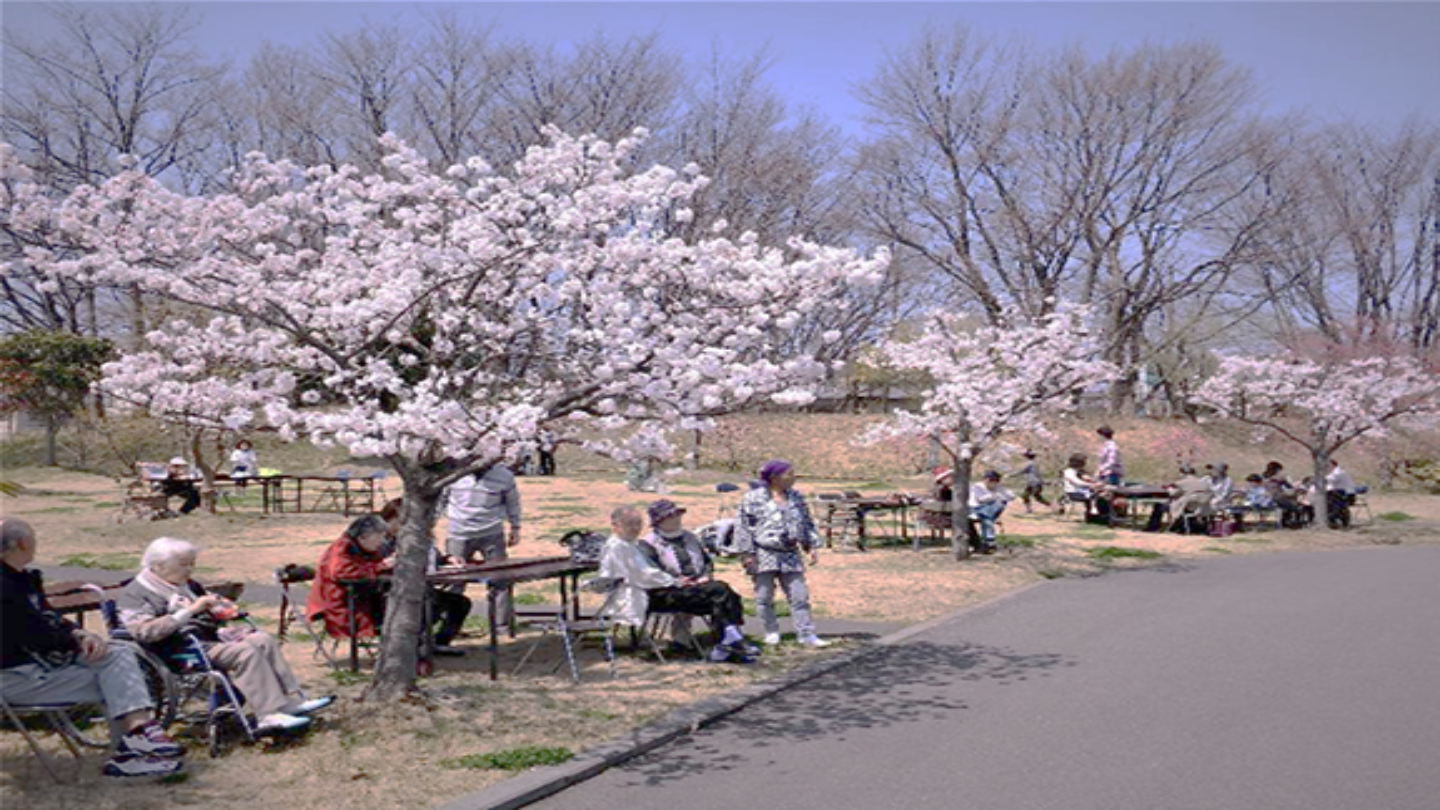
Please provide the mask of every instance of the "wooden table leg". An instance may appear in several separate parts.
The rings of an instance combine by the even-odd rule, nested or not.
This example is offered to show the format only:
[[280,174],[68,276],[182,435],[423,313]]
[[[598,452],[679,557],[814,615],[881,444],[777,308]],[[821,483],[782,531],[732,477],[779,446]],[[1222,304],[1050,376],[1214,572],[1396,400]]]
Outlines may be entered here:
[[492,585],[487,585],[487,601],[489,628],[489,674],[492,681],[498,680],[498,636],[499,630],[496,613],[497,609],[497,588]]

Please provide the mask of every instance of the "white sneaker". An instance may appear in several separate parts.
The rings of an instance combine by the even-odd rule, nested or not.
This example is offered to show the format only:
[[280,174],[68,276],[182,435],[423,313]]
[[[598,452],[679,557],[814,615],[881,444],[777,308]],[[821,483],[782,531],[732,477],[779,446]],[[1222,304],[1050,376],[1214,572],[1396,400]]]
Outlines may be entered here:
[[799,643],[803,646],[815,649],[825,648],[831,646],[832,642],[820,638],[814,635],[810,635],[799,638]]
[[300,717],[284,713],[278,712],[259,718],[256,729],[257,733],[291,732],[306,728],[312,721],[307,717]]
[[336,696],[330,695],[317,698],[306,700],[295,705],[286,712],[286,714],[300,716],[304,716],[309,715],[324,709],[333,704]]
[[766,633],[763,638],[763,644],[767,646],[775,646],[781,644],[781,634],[777,632]]

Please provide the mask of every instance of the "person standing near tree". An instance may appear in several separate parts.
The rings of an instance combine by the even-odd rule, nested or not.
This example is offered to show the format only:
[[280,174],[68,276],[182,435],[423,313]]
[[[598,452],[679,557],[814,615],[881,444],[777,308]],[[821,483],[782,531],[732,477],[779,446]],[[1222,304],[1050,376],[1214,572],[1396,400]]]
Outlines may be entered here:
[[556,434],[547,427],[539,431],[537,444],[539,475],[544,476],[552,476],[556,475],[555,457],[558,441]]
[[750,555],[747,566],[754,577],[757,611],[764,625],[766,645],[779,645],[781,638],[774,608],[774,596],[777,583],[783,588],[791,610],[798,643],[817,649],[830,645],[816,634],[810,610],[810,598],[805,576],[806,556],[812,566],[817,564],[819,540],[813,520],[803,497],[794,487],[796,475],[789,461],[774,458],[760,468],[759,475],[763,485],[746,493],[739,506],[736,527],[738,546]]
[[1114,487],[1123,484],[1124,468],[1120,450],[1114,438],[1114,430],[1108,425],[1103,425],[1095,431],[1104,439],[1100,452],[1098,461],[1097,476],[1101,482]]
[[[477,554],[487,563],[508,559],[508,548],[519,544],[522,518],[520,495],[514,474],[504,464],[496,463],[477,474],[466,475],[450,485],[446,495],[448,526],[446,551],[449,556],[471,563]],[[498,595],[496,620],[501,623],[509,623],[512,599],[508,585]]]

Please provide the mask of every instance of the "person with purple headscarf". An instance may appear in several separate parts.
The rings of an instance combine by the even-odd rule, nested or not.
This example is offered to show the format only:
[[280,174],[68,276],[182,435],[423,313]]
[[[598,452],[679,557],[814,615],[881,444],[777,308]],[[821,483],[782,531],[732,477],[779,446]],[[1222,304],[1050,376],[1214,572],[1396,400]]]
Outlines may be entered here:
[[811,615],[804,556],[808,554],[812,565],[817,563],[819,537],[804,498],[793,486],[796,478],[792,465],[785,460],[774,459],[762,466],[759,473],[763,485],[748,492],[740,503],[736,528],[738,544],[748,556],[747,567],[754,576],[757,611],[764,624],[764,643],[771,646],[780,643],[779,623],[774,610],[774,595],[777,582],[783,588],[791,609],[798,642],[805,646],[816,648],[830,645],[817,636]]

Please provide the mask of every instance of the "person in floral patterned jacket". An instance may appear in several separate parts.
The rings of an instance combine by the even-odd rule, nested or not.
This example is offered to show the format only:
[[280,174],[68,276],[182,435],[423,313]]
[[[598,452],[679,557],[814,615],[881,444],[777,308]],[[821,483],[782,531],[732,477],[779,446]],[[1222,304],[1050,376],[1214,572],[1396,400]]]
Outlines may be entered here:
[[791,609],[798,642],[803,645],[818,648],[830,644],[817,636],[811,615],[809,593],[805,577],[806,555],[811,565],[818,563],[818,534],[804,498],[794,487],[796,475],[789,461],[774,459],[762,466],[759,472],[763,485],[747,493],[741,501],[736,527],[739,547],[753,555],[746,565],[754,577],[757,611],[765,626],[764,642],[769,646],[780,643],[779,623],[774,610],[774,593],[777,582],[783,588]]

